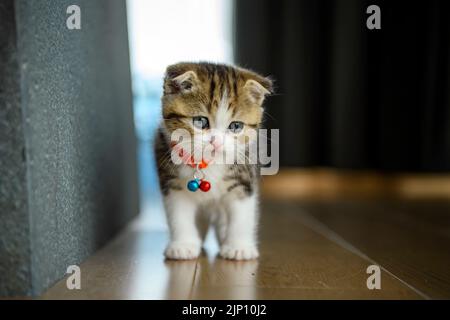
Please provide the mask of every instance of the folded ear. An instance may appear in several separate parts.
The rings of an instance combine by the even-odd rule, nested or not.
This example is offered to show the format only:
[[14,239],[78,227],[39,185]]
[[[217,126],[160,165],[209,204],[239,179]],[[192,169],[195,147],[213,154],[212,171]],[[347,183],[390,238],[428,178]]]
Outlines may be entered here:
[[244,86],[244,90],[246,90],[250,99],[255,103],[260,104],[260,106],[263,102],[266,96],[272,93],[272,81],[267,78],[259,77],[256,79],[251,79],[247,80]]
[[198,78],[196,73],[192,70],[180,70],[176,65],[168,67],[164,81],[164,94],[177,94],[182,93],[180,94],[191,92],[195,90],[198,85]]

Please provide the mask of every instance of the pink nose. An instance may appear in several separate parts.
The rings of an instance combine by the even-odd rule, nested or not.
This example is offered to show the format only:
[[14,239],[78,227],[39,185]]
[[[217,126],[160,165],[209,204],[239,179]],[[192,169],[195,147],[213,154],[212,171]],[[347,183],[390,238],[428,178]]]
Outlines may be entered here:
[[222,141],[217,136],[213,136],[211,139],[211,143],[216,150],[220,148],[222,145]]

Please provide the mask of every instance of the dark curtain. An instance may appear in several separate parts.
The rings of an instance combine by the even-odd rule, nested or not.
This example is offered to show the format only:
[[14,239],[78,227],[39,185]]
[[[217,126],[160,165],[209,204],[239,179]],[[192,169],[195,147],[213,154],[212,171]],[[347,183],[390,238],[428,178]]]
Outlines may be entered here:
[[[371,169],[390,171],[420,171],[437,172],[450,170],[450,100],[449,76],[450,12],[445,1],[425,1],[418,3],[407,1],[365,1],[349,0],[331,1],[309,0],[236,0],[235,5],[235,54],[237,64],[276,78],[276,95],[268,98],[266,127],[280,129],[280,150],[281,164],[287,166],[328,166],[342,168]],[[369,30],[366,26],[366,8],[374,3],[381,8],[381,30]]]

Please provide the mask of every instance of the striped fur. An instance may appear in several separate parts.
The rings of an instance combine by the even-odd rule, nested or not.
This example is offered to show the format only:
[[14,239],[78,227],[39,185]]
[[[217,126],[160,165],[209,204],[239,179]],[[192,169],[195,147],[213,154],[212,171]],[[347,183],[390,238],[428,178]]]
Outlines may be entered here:
[[[227,65],[208,63],[180,63],[168,67],[164,81],[164,94],[162,98],[162,105],[163,121],[157,133],[155,144],[155,151],[161,190],[165,196],[171,190],[179,190],[183,188],[184,179],[179,179],[179,167],[170,162],[170,149],[168,140],[172,131],[179,128],[186,129],[193,135],[192,117],[200,115],[205,115],[213,122],[217,114],[220,102],[224,99],[224,94],[227,94],[228,109],[231,113],[233,119],[245,122],[245,130],[259,128],[262,120],[263,110],[260,103],[251,98],[252,93],[245,87],[247,81],[252,80],[258,82],[268,93],[272,92],[272,81],[248,70]],[[228,165],[227,174],[223,176],[224,183],[230,184],[226,190],[230,191],[240,188],[241,194],[251,195],[254,191],[257,184],[258,172],[256,165],[243,164],[241,165]],[[184,94],[180,93],[180,84],[172,80],[189,71],[193,71],[197,77],[189,85],[196,88]]]
[[[263,114],[262,104],[266,95],[272,92],[272,84],[270,80],[248,70],[220,64],[206,63],[181,63],[168,67],[164,81],[164,93],[162,99],[162,109],[163,119],[156,136],[155,145],[155,153],[161,189],[170,232],[170,241],[164,254],[170,259],[194,259],[200,254],[202,242],[209,223],[214,224],[222,258],[240,260],[253,259],[258,257],[256,232],[259,213],[258,204],[258,183],[259,171],[256,164],[237,164],[239,159],[232,159],[232,164],[220,164],[217,160],[221,155],[230,154],[235,145],[240,158],[245,159],[250,144],[258,142],[256,136],[245,135],[260,127]],[[186,189],[187,182],[193,178],[194,169],[186,164],[176,164],[171,160],[172,134],[176,129],[184,129],[192,135],[182,140],[182,148],[189,149],[193,146],[204,148],[213,146],[214,150],[214,160],[203,171],[212,187],[209,192],[191,192]],[[205,117],[210,126],[194,126],[193,117]],[[230,124],[239,122],[239,130],[234,130]]]

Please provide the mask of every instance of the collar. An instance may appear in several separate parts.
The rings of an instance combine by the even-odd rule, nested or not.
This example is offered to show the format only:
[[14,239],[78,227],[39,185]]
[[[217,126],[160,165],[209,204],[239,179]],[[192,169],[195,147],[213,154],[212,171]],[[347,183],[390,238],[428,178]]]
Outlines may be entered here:
[[194,156],[189,153],[173,141],[171,144],[172,149],[178,152],[178,156],[182,159],[183,163],[193,168],[197,168],[202,169],[206,168],[209,165],[210,161],[206,161],[203,157],[201,161],[202,162],[195,162]]

